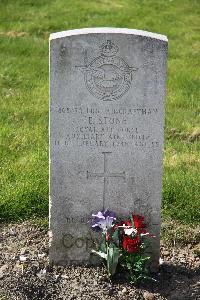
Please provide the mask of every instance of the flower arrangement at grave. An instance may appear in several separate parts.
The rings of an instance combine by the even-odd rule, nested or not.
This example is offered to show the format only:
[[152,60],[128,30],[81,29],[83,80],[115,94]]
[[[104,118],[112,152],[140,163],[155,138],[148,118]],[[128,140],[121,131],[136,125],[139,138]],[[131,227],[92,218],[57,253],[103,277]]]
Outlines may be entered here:
[[146,266],[146,262],[151,258],[146,256],[144,252],[148,244],[148,238],[156,237],[147,232],[145,223],[144,222],[144,216],[137,215],[131,214],[129,219],[117,221],[116,213],[107,209],[103,211],[100,211],[96,214],[92,214],[92,222],[91,226],[94,231],[101,231],[101,238],[100,242],[98,246],[98,250],[92,250],[92,252],[98,255],[102,258],[106,260],[106,264],[109,277],[112,278],[120,267],[124,269],[128,275],[131,282],[136,282],[142,279],[152,279],[148,274],[148,270]]

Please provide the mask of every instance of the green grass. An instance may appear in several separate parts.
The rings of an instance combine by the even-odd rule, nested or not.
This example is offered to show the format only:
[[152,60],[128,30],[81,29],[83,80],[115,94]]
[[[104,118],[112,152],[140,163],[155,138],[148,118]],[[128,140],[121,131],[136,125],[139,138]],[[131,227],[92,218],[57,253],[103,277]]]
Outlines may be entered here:
[[0,0],[0,100],[1,106],[0,129],[0,139],[1,143],[0,154],[1,163],[0,202],[0,217],[2,221],[16,221],[35,216],[44,217],[48,215],[48,38],[50,33],[70,29],[85,27],[98,27],[103,26],[136,28],[166,34],[169,39],[168,79],[167,88],[163,190],[163,218],[171,218],[182,223],[196,223],[200,221],[200,203],[199,199],[200,191],[200,156],[200,144],[198,140],[200,135],[199,65],[200,36],[199,31],[200,6],[198,0],[102,0],[95,1],[81,0]]

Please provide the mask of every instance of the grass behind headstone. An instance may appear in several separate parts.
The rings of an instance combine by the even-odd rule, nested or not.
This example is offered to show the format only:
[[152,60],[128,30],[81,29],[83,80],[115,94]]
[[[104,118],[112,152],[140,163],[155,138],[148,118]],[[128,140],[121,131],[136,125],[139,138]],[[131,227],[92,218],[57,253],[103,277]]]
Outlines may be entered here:
[[48,36],[52,32],[84,27],[123,27],[134,28],[166,34],[169,39],[168,80],[167,90],[163,190],[163,214],[184,223],[200,222],[199,201],[200,190],[199,159],[200,148],[198,140],[200,135],[199,118],[200,113],[198,56],[200,47],[199,36],[199,15],[200,9],[198,1],[192,0],[120,0],[82,1],[60,0],[54,1],[24,0],[1,0],[0,5],[0,100],[1,104],[0,131],[1,146],[0,151],[0,166],[1,170],[0,193],[0,217],[2,221],[14,221],[35,216],[48,216]]

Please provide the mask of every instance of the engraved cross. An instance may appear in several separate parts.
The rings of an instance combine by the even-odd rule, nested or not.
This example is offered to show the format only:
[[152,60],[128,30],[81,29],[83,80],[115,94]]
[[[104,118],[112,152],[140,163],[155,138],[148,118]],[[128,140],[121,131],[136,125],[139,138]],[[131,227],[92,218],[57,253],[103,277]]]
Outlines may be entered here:
[[112,153],[113,152],[102,152],[102,153],[104,156],[104,169],[102,173],[92,173],[88,171],[87,172],[87,179],[92,178],[90,177],[94,177],[103,178],[104,180],[103,197],[103,209],[105,209],[106,191],[107,193],[108,182],[109,178],[118,178],[120,177],[124,179],[125,181],[125,172],[117,173],[109,172],[108,169],[108,155]]

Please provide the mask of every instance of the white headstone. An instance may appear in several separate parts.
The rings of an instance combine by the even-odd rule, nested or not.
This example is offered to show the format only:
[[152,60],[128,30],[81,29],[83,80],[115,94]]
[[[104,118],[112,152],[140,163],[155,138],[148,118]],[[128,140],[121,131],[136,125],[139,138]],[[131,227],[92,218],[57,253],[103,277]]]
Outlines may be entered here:
[[50,230],[51,234],[50,253],[50,261],[56,264],[75,264],[90,263],[93,234],[88,221],[93,213],[106,208],[113,210],[120,216],[128,216],[131,212],[144,214],[150,231],[156,236],[149,249],[152,257],[152,266],[157,266],[159,257],[160,209],[161,205],[162,179],[162,160],[165,84],[166,76],[167,38],[163,35],[131,29],[99,28],[64,31],[50,35]]

